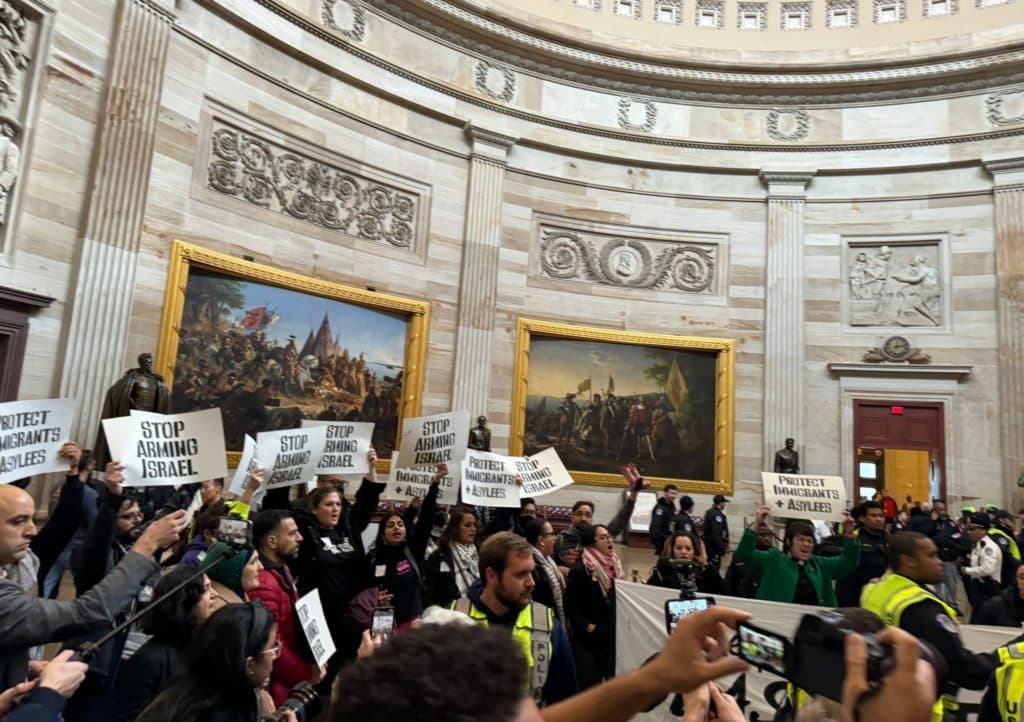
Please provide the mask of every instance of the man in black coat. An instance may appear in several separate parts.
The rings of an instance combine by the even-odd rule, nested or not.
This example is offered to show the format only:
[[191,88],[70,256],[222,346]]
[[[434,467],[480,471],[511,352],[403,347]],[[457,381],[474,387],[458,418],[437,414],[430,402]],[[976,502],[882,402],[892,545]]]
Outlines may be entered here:
[[649,530],[650,540],[654,549],[655,555],[660,555],[666,540],[671,537],[676,508],[675,501],[678,491],[676,485],[669,484],[664,487],[664,495],[658,499],[652,512]]
[[729,533],[727,519],[725,513],[726,506],[730,501],[721,494],[714,496],[713,506],[706,511],[704,519],[704,542],[708,559],[708,566],[719,572],[722,559],[729,550]]
[[859,563],[854,573],[838,580],[835,588],[837,600],[840,607],[859,607],[861,592],[866,583],[883,575],[887,568],[888,536],[885,529],[885,518],[884,507],[880,502],[868,501],[853,508],[852,515],[858,525],[857,534],[861,543],[861,554]]

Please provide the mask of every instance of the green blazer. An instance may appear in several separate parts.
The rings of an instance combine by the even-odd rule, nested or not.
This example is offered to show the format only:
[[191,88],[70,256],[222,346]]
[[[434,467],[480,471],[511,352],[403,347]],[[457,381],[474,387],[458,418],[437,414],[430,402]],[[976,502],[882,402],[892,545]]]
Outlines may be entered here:
[[[758,600],[792,603],[796,590],[799,572],[797,562],[790,556],[773,547],[764,551],[756,549],[757,534],[748,528],[744,533],[734,555],[737,560],[763,571],[762,579],[757,595]],[[836,607],[837,603],[833,587],[833,580],[842,578],[854,572],[859,564],[861,547],[859,538],[844,538],[841,555],[837,557],[824,557],[812,555],[806,563],[806,573],[817,593],[819,606]]]

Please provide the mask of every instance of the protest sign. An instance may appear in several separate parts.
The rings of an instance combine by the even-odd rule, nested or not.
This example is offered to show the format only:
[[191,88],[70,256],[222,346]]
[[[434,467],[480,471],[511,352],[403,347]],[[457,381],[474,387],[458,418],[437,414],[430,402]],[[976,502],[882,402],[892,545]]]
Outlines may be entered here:
[[563,464],[554,447],[550,447],[529,457],[516,460],[515,464],[517,472],[522,479],[521,496],[526,497],[537,497],[542,496],[574,483],[572,477]]
[[458,411],[423,417],[408,419],[403,422],[403,428],[399,452],[392,457],[394,465],[399,468],[433,467],[441,463],[449,465],[453,473],[457,473],[458,463],[464,458],[468,443],[469,427],[469,411]]
[[302,421],[302,427],[323,426],[327,428],[325,447],[317,470],[318,474],[366,474],[369,469],[367,455],[369,451],[374,427],[372,422],[342,422],[307,420]]
[[0,483],[7,483],[38,474],[69,469],[68,461],[59,456],[60,447],[69,440],[70,427],[76,404],[75,400],[67,399],[17,401],[0,404]]
[[314,589],[296,601],[296,613],[315,659],[315,664],[321,668],[335,653],[336,647],[328,627],[318,589]]
[[518,508],[520,504],[520,492],[515,479],[521,473],[516,466],[516,461],[526,461],[489,452],[468,450],[462,462],[461,479],[462,498],[464,503],[492,507]]
[[176,486],[226,476],[225,449],[223,426],[220,409],[208,409],[191,413],[163,415],[142,413],[125,417],[108,418],[102,421],[112,459],[122,464],[126,487],[166,485]]
[[[425,497],[429,490],[435,469],[403,469],[392,466],[390,477],[386,488],[382,495],[383,500],[407,502],[412,499]],[[438,503],[450,505],[458,503],[458,475],[452,473],[453,466],[449,466],[449,474],[441,479],[438,499]],[[395,449],[392,458],[397,458],[399,450]]]
[[255,440],[247,434],[244,439],[244,444],[241,456],[230,485],[227,492],[239,497],[245,490],[247,483],[248,476],[254,469],[259,468],[259,463],[256,454],[257,445]]
[[326,440],[327,428],[323,426],[314,426],[277,431],[263,432],[258,434],[256,455],[259,462],[266,470],[265,488],[269,489],[290,486],[308,481],[317,474],[317,470]]
[[847,501],[845,485],[842,478],[837,476],[825,476],[782,474],[762,472],[765,505],[770,507],[774,516],[820,520],[842,521],[845,517]]

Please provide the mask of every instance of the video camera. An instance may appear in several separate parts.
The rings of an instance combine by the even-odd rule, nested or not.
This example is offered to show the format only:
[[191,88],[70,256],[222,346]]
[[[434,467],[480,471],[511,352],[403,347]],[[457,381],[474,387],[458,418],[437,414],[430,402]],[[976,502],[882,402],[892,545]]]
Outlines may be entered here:
[[697,576],[703,571],[704,566],[694,561],[674,559],[668,559],[667,562],[672,571],[676,574],[680,585],[680,599],[695,599],[697,590]]
[[[825,611],[803,615],[792,643],[783,636],[744,622],[739,624],[733,642],[734,652],[751,665],[782,677],[809,694],[823,696],[840,702],[846,673],[845,658],[845,642],[848,635],[859,634],[865,640],[868,652],[867,669],[868,682],[879,683],[892,670],[894,663],[894,652],[891,645],[883,644],[875,634],[855,632],[849,628],[849,621],[841,612]],[[927,642],[919,640],[921,658],[930,663],[935,671],[938,692],[942,692],[948,684],[949,670],[943,657]]]
[[322,704],[320,696],[309,682],[301,682],[292,688],[287,699],[273,712],[259,718],[257,722],[284,722],[286,712],[293,711],[299,722],[309,722],[318,716],[322,708]]

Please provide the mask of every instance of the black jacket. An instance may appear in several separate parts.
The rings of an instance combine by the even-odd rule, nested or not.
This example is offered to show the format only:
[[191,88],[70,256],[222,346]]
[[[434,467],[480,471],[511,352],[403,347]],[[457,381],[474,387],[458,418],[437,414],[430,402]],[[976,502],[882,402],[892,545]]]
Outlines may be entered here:
[[705,512],[703,535],[706,551],[709,559],[720,559],[729,551],[729,533],[727,519],[725,513],[717,507],[713,506]]
[[407,532],[406,542],[398,546],[381,545],[370,552],[370,567],[374,583],[392,593],[397,623],[401,624],[420,615],[424,608],[424,584],[421,570],[425,561],[425,555],[436,509],[439,485],[433,484],[424,499],[417,521]]
[[[615,650],[614,614],[614,589],[606,596],[584,565],[581,558],[574,564],[568,576],[565,598],[565,608],[570,628],[570,639],[614,666]],[[591,632],[586,631],[589,624],[595,625],[595,629]]]
[[737,560],[734,556],[727,570],[724,582],[724,591],[725,595],[752,599],[756,598],[763,574],[763,569],[753,567],[741,561]]
[[966,558],[969,554],[972,546],[969,536],[960,531],[955,521],[948,518],[936,520],[933,526],[933,534],[932,539],[938,548],[940,560],[947,562],[952,562],[959,558]]
[[451,603],[461,596],[455,578],[453,558],[451,550],[446,547],[438,547],[425,563],[423,571],[425,590],[425,602],[427,606],[435,605],[444,608],[450,607]]
[[659,497],[653,509],[649,529],[650,540],[656,554],[660,554],[667,539],[671,536],[675,511],[675,505],[663,497]]
[[1024,620],[1024,602],[1015,586],[1005,589],[998,595],[986,601],[979,612],[974,623],[982,625],[1020,628]]
[[84,495],[84,484],[76,474],[66,476],[57,504],[45,525],[31,542],[31,548],[38,558],[40,566],[38,579],[41,593],[42,583],[53,564],[68,545],[82,521],[82,506]]
[[146,642],[122,667],[115,682],[113,697],[114,701],[111,717],[114,722],[132,722],[159,694],[172,678],[186,671],[185,655],[186,639],[179,644],[161,641],[154,638]]
[[860,597],[863,587],[873,579],[881,577],[885,572],[888,566],[887,554],[888,540],[886,533],[874,534],[862,527],[858,533],[861,543],[861,554],[859,563],[854,573],[836,581],[835,592],[839,607],[860,607]]
[[693,518],[688,512],[680,511],[675,517],[673,521],[673,530],[676,532],[684,532],[696,535],[697,533],[697,526]]

